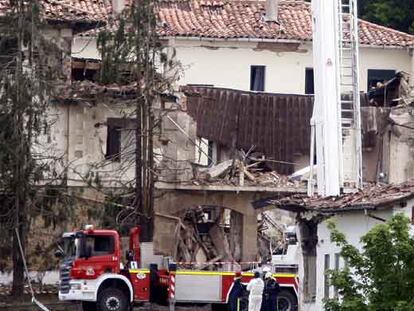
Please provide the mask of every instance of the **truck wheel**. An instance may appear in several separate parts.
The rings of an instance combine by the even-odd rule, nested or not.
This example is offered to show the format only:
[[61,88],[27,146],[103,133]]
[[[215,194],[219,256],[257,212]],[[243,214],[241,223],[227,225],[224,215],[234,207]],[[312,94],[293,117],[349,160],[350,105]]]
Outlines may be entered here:
[[98,305],[98,311],[129,311],[129,303],[125,294],[120,290],[116,288],[106,288],[99,293],[98,298],[97,307]]
[[96,303],[94,302],[89,302],[83,301],[82,304],[82,310],[85,311],[95,311],[97,310],[96,305]]
[[286,290],[283,290],[279,292],[278,297],[278,311],[297,311],[297,299],[295,295],[290,291]]

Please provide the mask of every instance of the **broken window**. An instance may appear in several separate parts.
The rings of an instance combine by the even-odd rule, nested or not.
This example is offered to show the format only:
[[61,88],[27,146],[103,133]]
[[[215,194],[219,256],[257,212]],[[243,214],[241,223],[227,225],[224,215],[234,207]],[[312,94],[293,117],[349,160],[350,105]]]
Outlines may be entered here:
[[107,123],[107,138],[106,151],[105,158],[113,161],[120,162],[122,156],[122,159],[126,159],[129,157],[134,156],[135,144],[135,125],[136,119],[116,118],[108,118]]
[[96,77],[99,71],[100,67],[100,62],[99,62],[95,60],[73,59],[72,62],[72,81],[82,81],[87,80],[92,81],[96,81]]
[[313,68],[306,68],[305,73],[305,94],[314,94],[314,72]]
[[317,273],[317,253],[316,249],[318,240],[317,231],[318,221],[315,219],[307,220],[303,219],[299,222],[299,226],[301,241],[301,247],[303,255],[303,263],[304,271],[303,284],[304,291],[303,289],[304,302],[314,302],[316,297],[316,289],[317,281],[316,277]]
[[250,76],[250,90],[253,91],[264,91],[265,89],[265,66],[252,65],[251,67]]
[[213,163],[217,163],[217,145],[216,143],[205,138],[196,138],[195,151],[196,156],[195,161],[195,163],[205,166],[209,166]]
[[378,83],[383,83],[395,77],[396,71],[394,70],[389,70],[373,69],[369,69],[368,72],[368,91],[376,87]]

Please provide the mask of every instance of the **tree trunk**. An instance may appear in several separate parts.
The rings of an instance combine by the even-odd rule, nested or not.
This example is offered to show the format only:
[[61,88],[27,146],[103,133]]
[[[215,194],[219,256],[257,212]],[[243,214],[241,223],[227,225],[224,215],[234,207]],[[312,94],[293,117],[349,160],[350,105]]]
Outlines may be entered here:
[[[13,244],[12,254],[13,266],[13,281],[12,286],[11,295],[15,297],[21,297],[24,292],[24,266],[22,257],[20,251],[19,243],[16,234],[13,229],[12,235],[13,234],[12,244]],[[22,226],[19,226],[19,233],[22,238]],[[24,244],[22,240],[22,247],[24,252]]]

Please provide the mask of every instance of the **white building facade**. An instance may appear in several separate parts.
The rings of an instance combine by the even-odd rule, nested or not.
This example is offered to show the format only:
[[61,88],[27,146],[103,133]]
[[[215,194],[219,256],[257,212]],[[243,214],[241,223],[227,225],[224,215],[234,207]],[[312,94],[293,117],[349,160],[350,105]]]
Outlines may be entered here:
[[[336,224],[339,231],[344,233],[348,242],[359,249],[363,248],[360,240],[362,236],[369,232],[375,225],[380,224],[391,219],[394,215],[402,213],[411,219],[414,200],[410,199],[402,205],[398,202],[390,206],[373,210],[364,208],[343,212],[339,212],[332,217]],[[316,268],[316,295],[314,301],[303,302],[303,310],[316,311],[323,310],[323,300],[326,298],[335,298],[335,288],[329,285],[329,277],[327,277],[325,272],[328,270],[335,270],[342,269],[346,263],[340,255],[340,249],[335,243],[331,242],[330,235],[330,231],[327,227],[327,222],[325,221],[318,225],[318,238]]]

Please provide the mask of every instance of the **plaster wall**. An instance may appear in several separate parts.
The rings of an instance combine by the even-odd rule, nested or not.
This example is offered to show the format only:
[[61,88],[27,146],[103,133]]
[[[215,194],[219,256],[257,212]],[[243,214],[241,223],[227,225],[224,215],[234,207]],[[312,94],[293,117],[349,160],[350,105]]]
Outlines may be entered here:
[[[330,232],[325,221],[318,226],[317,264],[317,289],[315,302],[311,303],[302,303],[302,310],[317,311],[323,310],[323,300],[325,296],[325,255],[329,255],[329,269],[335,269],[335,254],[339,254],[340,248],[330,241]],[[359,239],[376,225],[382,223],[381,221],[368,216],[362,211],[353,211],[349,212],[339,213],[333,217],[338,229],[345,234],[349,243],[360,249],[363,249]],[[404,208],[397,206],[388,209],[373,211],[369,211],[370,214],[386,220],[390,219],[395,214],[402,213],[411,218],[411,211],[414,204],[414,200],[410,200]],[[329,289],[329,294],[331,298],[334,296],[334,289],[331,285]],[[344,262],[341,257],[339,263],[339,268],[344,268]],[[301,281],[303,276],[303,271],[300,271]],[[300,260],[303,260],[300,254]]]
[[[49,118],[51,126],[50,134],[43,139],[48,153],[60,158],[58,172],[66,171],[68,186],[86,186],[88,182],[95,186],[100,182],[107,187],[119,187],[122,182],[128,182],[134,180],[135,172],[135,157],[133,152],[122,152],[120,162],[105,159],[108,132],[107,123],[107,118],[121,118],[130,116],[133,109],[123,105],[103,101],[97,104],[91,104],[86,102],[57,104],[50,109]],[[158,179],[162,181],[168,181],[187,180],[191,178],[192,172],[190,163],[195,157],[195,147],[189,138],[179,130],[177,126],[184,130],[190,137],[195,137],[195,125],[191,118],[184,112],[171,110],[168,114],[169,119],[163,116],[161,129],[154,138],[154,151],[156,164],[162,172]],[[129,134],[128,139],[123,141],[123,148],[130,150],[134,149],[135,140],[133,134]],[[165,136],[169,140],[161,142]],[[122,130],[121,136],[127,132]]]
[[[390,129],[389,142],[389,182],[394,183],[400,183],[414,178],[414,163],[412,160],[414,156],[414,147],[413,130],[409,128],[405,128],[400,126],[394,126]],[[410,109],[405,108],[393,109],[390,116],[396,123],[410,127],[414,127],[414,118]]]
[[[183,73],[178,84],[182,85],[189,84],[199,84],[244,90],[250,90],[250,65],[266,65],[265,92],[301,94],[305,93],[305,69],[313,67],[312,45],[308,43],[297,46],[290,44],[271,44],[259,47],[256,42],[192,40],[170,39],[169,45],[176,50],[177,60],[183,64]],[[361,91],[367,91],[368,69],[389,69],[410,72],[411,68],[411,58],[408,50],[402,49],[380,48],[361,47],[360,54],[360,69]],[[99,59],[100,57],[96,47],[96,38],[75,37],[73,44],[72,57]]]

